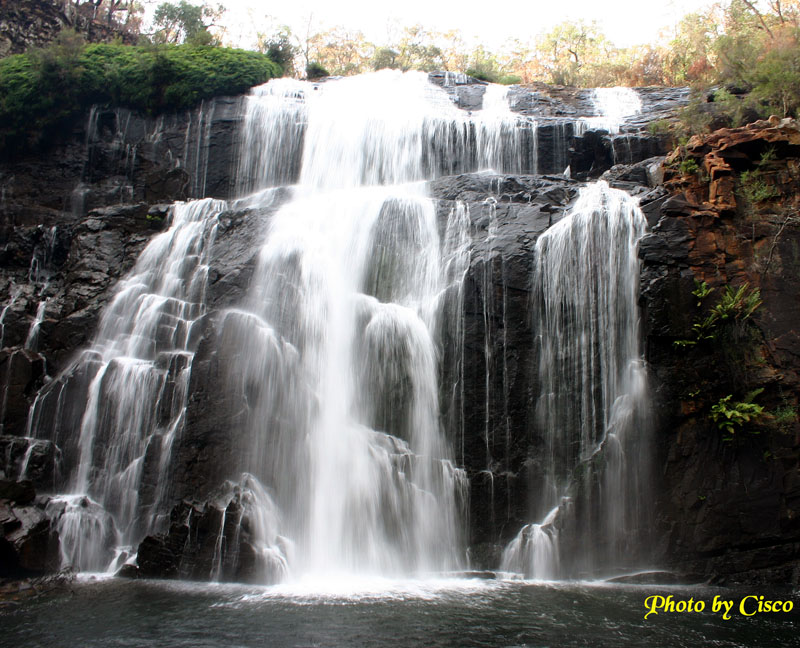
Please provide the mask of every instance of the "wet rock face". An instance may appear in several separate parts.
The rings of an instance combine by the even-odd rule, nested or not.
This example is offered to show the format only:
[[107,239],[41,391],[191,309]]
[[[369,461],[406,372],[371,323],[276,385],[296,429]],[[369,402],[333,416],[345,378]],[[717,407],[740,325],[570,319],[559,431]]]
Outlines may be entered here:
[[126,566],[119,575],[134,577],[175,578],[193,580],[211,580],[223,582],[252,582],[260,584],[277,583],[285,574],[282,560],[264,560],[263,550],[256,541],[253,522],[246,504],[247,495],[228,482],[222,488],[212,495],[210,501],[200,504],[185,500],[177,504],[171,511],[169,529],[164,533],[146,537],[139,546],[136,566]]
[[[94,109],[80,128],[44,156],[30,156],[0,164],[0,292],[3,296],[0,312],[0,393],[7,394],[0,405],[0,423],[3,435],[26,435],[27,412],[36,393],[46,379],[57,375],[93,334],[100,312],[115,288],[116,281],[130,269],[148,240],[168,224],[170,202],[209,195],[227,197],[232,189],[241,98],[220,97],[184,113],[148,118],[124,109]],[[0,462],[0,470],[12,468],[7,458]]]
[[43,507],[37,504],[33,484],[29,481],[18,482],[0,479],[0,577],[17,577],[40,574],[55,571],[59,568],[58,538],[52,529]]
[[[773,119],[738,129],[726,129],[690,140],[685,152],[678,151],[667,158],[666,185],[673,195],[662,203],[660,221],[639,245],[643,266],[641,285],[644,331],[659,425],[658,444],[661,480],[657,504],[663,561],[681,571],[723,581],[798,583],[800,576],[800,427],[797,420],[798,368],[797,324],[800,313],[796,287],[790,287],[800,269],[796,251],[800,243],[800,228],[794,218],[800,187],[796,174],[798,127],[793,121]],[[726,285],[737,287],[745,283],[760,290],[762,302],[749,325],[738,325],[738,339],[724,338],[680,350],[673,342],[692,338],[692,325],[707,315]],[[729,441],[709,415],[715,402],[730,394],[735,402],[754,389],[763,389],[756,399],[768,415],[738,430]],[[716,291],[702,301],[692,295],[696,281],[705,281]],[[677,167],[686,156],[695,159],[699,172],[682,175]],[[766,199],[754,200],[753,183],[758,182]]]
[[[480,566],[496,566],[499,547],[527,523],[530,457],[537,440],[529,438],[536,395],[536,360],[532,355],[533,337],[530,297],[533,259],[531,251],[538,235],[563,216],[570,202],[577,196],[579,183],[565,180],[524,176],[468,175],[440,179],[431,184],[433,194],[438,200],[438,212],[442,223],[458,201],[466,203],[472,225],[471,261],[463,285],[463,401],[457,401],[444,415],[457,423],[451,434],[456,438],[457,460],[463,463],[470,481],[470,542],[473,560]],[[450,386],[458,378],[445,376],[441,384]],[[449,403],[444,394],[440,402]]]
[[94,108],[72,133],[43,155],[28,155],[0,165],[0,214],[3,228],[7,233],[10,226],[50,226],[79,219],[92,209],[114,205],[145,202],[150,204],[210,196],[225,198],[231,194],[238,146],[238,124],[241,118],[241,97],[217,97],[192,110],[153,118],[125,109]]
[[[91,338],[103,306],[114,289],[116,280],[131,268],[148,239],[166,224],[163,218],[148,218],[148,205],[140,204],[95,209],[80,221],[55,226],[55,234],[50,239],[46,262],[39,266],[31,262],[41,241],[41,228],[16,227],[5,245],[5,263],[0,270],[0,285],[5,296],[5,305],[1,311],[0,393],[6,394],[0,406],[0,422],[3,434],[21,436],[27,434],[27,419],[29,407],[39,388],[66,366],[71,356]],[[6,467],[0,461],[0,470]]]
[[[583,183],[555,177],[464,175],[431,182],[432,194],[437,197],[440,222],[444,222],[458,200],[466,203],[472,223],[470,261],[463,288],[463,377],[463,400],[452,403],[448,393],[441,396],[445,421],[457,420],[450,432],[458,451],[456,459],[464,465],[470,480],[469,538],[471,563],[478,568],[497,568],[503,548],[532,517],[530,492],[538,488],[545,442],[535,431],[535,408],[540,389],[538,382],[539,359],[535,351],[534,305],[531,294],[535,243],[539,235],[566,216]],[[653,185],[657,181],[652,172],[659,167],[662,157],[631,166],[616,166],[603,177],[613,186],[638,196],[645,214],[658,212],[667,192]],[[441,384],[450,385],[460,378],[445,374]],[[447,338],[445,349],[460,342]]]
[[[595,179],[616,164],[632,164],[644,159],[668,153],[667,137],[649,133],[647,126],[652,122],[673,117],[676,109],[688,103],[688,88],[636,88],[642,104],[641,112],[626,119],[618,134],[612,135],[593,126],[585,131],[575,126],[578,117],[591,117],[597,114],[593,99],[593,90],[536,83],[523,86],[509,86],[507,94],[511,111],[536,122],[536,140],[539,174],[562,174],[568,167],[572,177],[583,180]],[[466,75],[445,72],[429,74],[430,81],[447,91],[454,104],[465,111],[472,112],[482,110],[487,84]]]

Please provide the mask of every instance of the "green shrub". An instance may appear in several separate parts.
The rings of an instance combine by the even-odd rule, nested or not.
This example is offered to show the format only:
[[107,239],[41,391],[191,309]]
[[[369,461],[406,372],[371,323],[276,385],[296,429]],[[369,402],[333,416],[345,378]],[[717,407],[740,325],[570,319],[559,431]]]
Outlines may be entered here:
[[770,147],[763,152],[760,160],[756,165],[755,169],[745,171],[740,174],[739,179],[739,188],[741,193],[751,205],[777,198],[780,194],[777,188],[773,185],[767,183],[765,179],[768,175],[766,170],[770,163],[776,159],[776,153],[774,147]]
[[800,105],[800,51],[796,42],[788,42],[772,48],[765,53],[757,62],[752,72],[753,84],[753,94],[760,100],[769,107],[770,111],[786,116],[796,116]]
[[486,67],[482,66],[483,67],[471,67],[466,70],[466,74],[471,77],[479,80],[491,83],[498,83],[499,78],[496,72]]
[[687,157],[680,162],[679,166],[679,170],[682,175],[691,175],[695,174],[699,171],[699,167],[696,160],[690,157]]
[[672,125],[670,121],[666,119],[660,119],[648,123],[647,128],[650,135],[657,136],[666,136],[672,134]]
[[498,80],[498,83],[505,85],[516,85],[522,83],[522,78],[517,75],[510,74],[501,76]]
[[292,74],[294,67],[294,60],[299,52],[298,48],[291,43],[291,36],[288,28],[283,28],[269,36],[259,33],[258,36],[258,46],[259,50],[265,53],[270,59],[281,67],[283,76]]
[[221,95],[238,94],[281,74],[280,68],[267,57],[256,52],[204,46],[185,45],[129,46],[118,44],[85,44],[72,34],[63,34],[48,48],[0,60],[0,155],[7,156],[12,152],[41,148],[69,128],[93,104],[99,103],[126,107],[150,114],[191,108],[202,100]]
[[306,75],[308,80],[314,80],[326,77],[330,75],[327,69],[323,67],[320,63],[316,62],[312,62],[307,65],[306,70]]
[[775,187],[767,184],[758,171],[744,171],[740,176],[740,186],[743,196],[752,204],[767,201],[780,195]]
[[700,94],[695,94],[691,99],[688,105],[677,110],[677,114],[679,119],[681,129],[685,135],[689,136],[694,134],[706,132],[709,128],[713,120],[713,116],[709,111],[708,106]]
[[736,288],[729,286],[725,286],[722,296],[718,304],[717,303],[710,312],[720,320],[734,319],[739,322],[743,322],[749,318],[762,303],[759,289],[749,290],[749,284],[745,283]]
[[698,299],[697,303],[696,303],[698,307],[701,306],[703,300],[711,294],[714,290],[714,288],[708,286],[707,282],[695,279],[694,281],[695,287],[692,293]]
[[798,419],[798,413],[795,407],[788,405],[784,405],[776,409],[772,414],[774,420],[777,425],[783,428],[795,423]]

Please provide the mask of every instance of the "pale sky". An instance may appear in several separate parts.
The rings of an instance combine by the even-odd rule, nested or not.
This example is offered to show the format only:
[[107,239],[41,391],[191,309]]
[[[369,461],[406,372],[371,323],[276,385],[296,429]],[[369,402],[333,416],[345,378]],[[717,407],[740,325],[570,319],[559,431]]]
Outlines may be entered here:
[[268,31],[271,17],[275,24],[287,24],[295,33],[304,33],[309,14],[313,16],[313,32],[339,25],[363,32],[368,39],[378,44],[387,43],[392,24],[404,26],[417,23],[436,31],[459,29],[468,41],[473,36],[489,49],[498,49],[506,42],[514,38],[526,41],[564,20],[596,20],[607,36],[620,47],[656,41],[660,31],[677,23],[681,16],[709,4],[711,0],[667,0],[661,3],[652,3],[640,0],[503,0],[496,2],[485,0],[454,8],[453,4],[436,3],[429,0],[404,0],[381,4],[371,0],[340,0],[336,2],[313,0],[293,0],[287,3],[270,4],[254,0],[221,0],[228,11],[224,20],[228,27],[228,38],[235,46],[254,47],[256,31]]

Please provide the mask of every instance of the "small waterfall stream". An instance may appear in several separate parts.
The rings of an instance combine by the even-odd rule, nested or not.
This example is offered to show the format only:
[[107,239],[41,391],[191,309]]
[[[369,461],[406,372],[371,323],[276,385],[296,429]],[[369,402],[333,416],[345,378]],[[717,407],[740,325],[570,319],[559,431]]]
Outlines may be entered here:
[[[47,508],[60,536],[62,563],[84,571],[111,571],[133,559],[143,537],[168,530],[175,452],[183,441],[192,367],[202,336],[211,347],[221,393],[235,426],[214,433],[230,437],[230,455],[214,457],[224,481],[212,498],[218,513],[209,580],[234,579],[245,543],[259,582],[347,575],[407,576],[467,569],[465,523],[469,484],[464,468],[463,294],[473,232],[468,206],[456,201],[444,224],[425,182],[440,176],[476,172],[532,174],[537,172],[537,120],[512,113],[505,88],[489,85],[480,111],[464,112],[423,74],[388,71],[316,84],[280,78],[254,90],[246,99],[236,201],[202,200],[172,205],[168,228],[151,240],[106,307],[92,343],[38,393],[27,420],[31,443],[49,439],[61,450],[54,480],[60,492]],[[626,500],[632,478],[630,440],[641,409],[644,382],[637,336],[635,247],[645,222],[632,198],[601,183],[585,188],[570,214],[538,239],[533,284],[538,307],[534,353],[541,353],[537,430],[546,437],[547,466],[532,514],[543,522],[526,526],[504,552],[504,569],[543,579],[589,569],[612,556],[633,504]],[[270,209],[245,298],[230,307],[210,313],[205,297],[220,213],[230,209],[255,214]],[[611,467],[596,471],[608,513],[600,552],[567,569],[559,535],[587,521],[568,517],[572,470],[601,456]],[[507,330],[505,291],[500,304],[484,304],[486,320],[501,312],[503,336]],[[201,109],[196,129],[207,141],[212,115]],[[43,301],[28,340],[32,348],[48,302]],[[206,183],[198,147],[198,188]],[[486,324],[487,376],[492,329]],[[494,479],[491,456],[485,471]]]
[[[536,243],[533,283],[535,299],[534,336],[539,359],[539,395],[536,407],[536,429],[544,437],[543,473],[535,496],[533,514],[543,522],[526,526],[505,550],[502,567],[540,579],[591,572],[605,565],[621,565],[623,544],[638,527],[639,504],[646,500],[646,463],[641,456],[647,443],[646,383],[639,340],[637,300],[638,279],[637,242],[646,232],[646,220],[634,198],[601,182],[583,188],[579,198],[567,216],[540,236]],[[559,564],[559,529],[581,532],[571,553],[572,565]],[[576,501],[583,512],[575,514]],[[593,506],[586,514],[587,499]],[[580,519],[564,519],[577,515]]]
[[641,112],[642,108],[642,103],[638,94],[634,89],[625,87],[611,87],[607,88],[594,88],[592,95],[592,102],[598,115],[581,119],[584,129],[606,130],[611,136],[619,134],[621,125],[626,118]]
[[[173,205],[171,227],[151,241],[140,256],[133,271],[118,285],[114,298],[106,308],[92,344],[66,370],[39,393],[29,413],[29,428],[35,437],[51,439],[63,450],[65,474],[56,481],[67,488],[65,496],[53,498],[48,506],[60,535],[63,562],[81,570],[98,571],[108,569],[117,548],[128,550],[155,527],[169,484],[168,466],[172,444],[182,426],[192,357],[196,341],[192,339],[192,327],[203,314],[209,250],[214,238],[216,216],[224,203],[208,199],[186,204]],[[163,468],[161,481],[153,486],[140,482],[145,462],[155,462]]]

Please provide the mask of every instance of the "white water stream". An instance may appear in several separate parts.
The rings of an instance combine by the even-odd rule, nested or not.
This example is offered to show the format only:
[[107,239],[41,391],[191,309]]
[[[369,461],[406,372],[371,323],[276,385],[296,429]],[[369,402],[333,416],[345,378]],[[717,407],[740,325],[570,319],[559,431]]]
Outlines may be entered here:
[[539,356],[539,395],[536,410],[536,426],[544,440],[543,473],[533,508],[543,522],[525,526],[503,555],[504,570],[522,571],[531,578],[550,578],[562,575],[558,557],[558,532],[554,524],[557,515],[571,516],[572,495],[590,499],[593,513],[600,511],[600,523],[575,521],[581,532],[579,551],[573,552],[571,569],[593,570],[604,564],[619,564],[624,542],[637,523],[638,504],[645,495],[641,471],[647,466],[639,459],[646,446],[646,381],[639,339],[637,298],[639,275],[637,243],[646,231],[646,221],[636,199],[599,181],[582,189],[579,198],[566,217],[542,234],[536,242],[533,284],[536,303],[534,330]]

